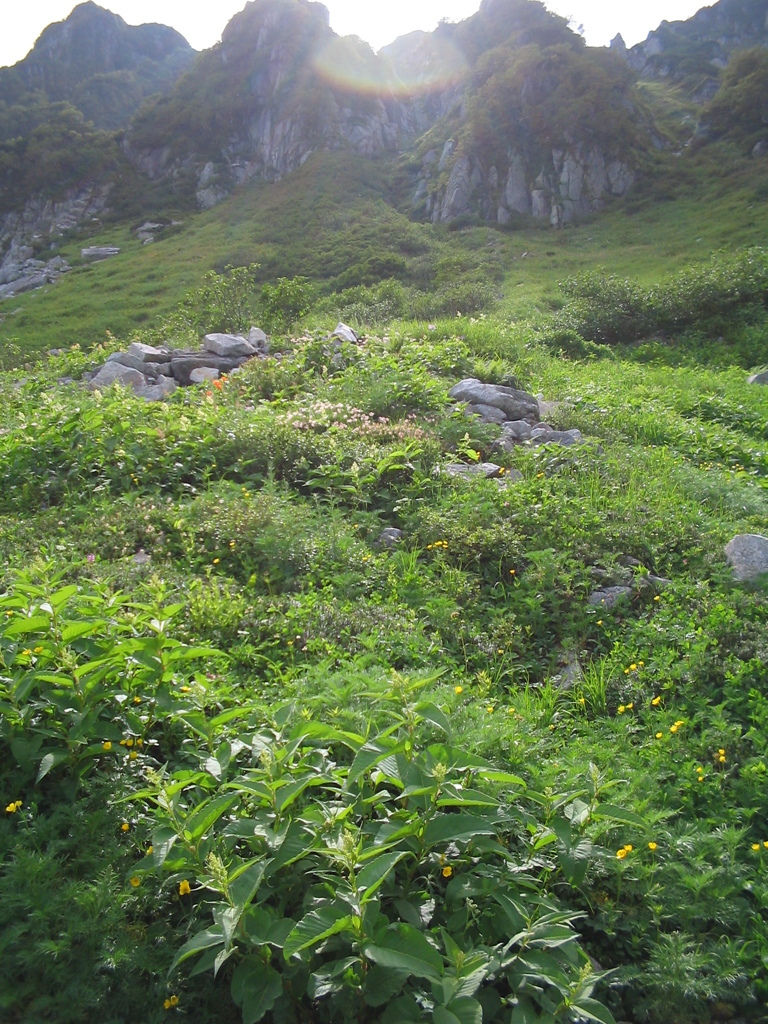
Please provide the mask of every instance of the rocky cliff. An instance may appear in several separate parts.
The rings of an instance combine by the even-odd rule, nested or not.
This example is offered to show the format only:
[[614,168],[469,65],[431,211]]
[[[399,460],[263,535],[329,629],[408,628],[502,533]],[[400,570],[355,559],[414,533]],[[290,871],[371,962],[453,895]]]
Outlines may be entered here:
[[[626,127],[633,117],[630,80],[617,59],[611,67],[537,0],[484,0],[477,15],[458,25],[442,24],[435,33],[411,33],[376,55],[356,38],[341,39],[330,29],[327,8],[308,0],[255,0],[227,26],[220,45],[207,52],[173,92],[139,117],[125,140],[126,154],[151,178],[172,181],[180,191],[194,185],[199,206],[211,207],[238,185],[255,177],[274,179],[297,169],[314,151],[346,149],[372,158],[383,152],[417,151],[421,165],[411,199],[415,215],[446,223],[471,214],[505,225],[518,216],[545,218],[556,225],[597,209],[608,196],[624,194],[633,182],[631,146],[637,139]],[[506,108],[488,129],[482,109],[497,80],[514,93],[501,99]],[[533,136],[519,126],[547,118],[552,95],[562,93],[553,119],[563,122]],[[596,116],[604,121],[597,130],[588,122]]]
[[669,22],[665,21],[642,42],[627,50],[618,36],[613,45],[619,52],[623,51],[629,64],[641,77],[679,82],[688,81],[693,98],[703,102],[712,98],[718,87],[720,72],[727,64],[734,52],[757,46],[768,46],[768,0],[721,0],[713,5],[700,9],[693,17],[685,21]]

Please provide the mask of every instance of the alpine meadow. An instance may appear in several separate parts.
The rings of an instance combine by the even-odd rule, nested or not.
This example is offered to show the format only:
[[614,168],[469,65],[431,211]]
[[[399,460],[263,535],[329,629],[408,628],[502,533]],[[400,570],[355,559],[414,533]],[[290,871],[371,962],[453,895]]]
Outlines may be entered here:
[[484,0],[470,19],[401,37],[379,51],[331,31],[327,9],[311,0],[250,0],[213,48],[196,54],[172,27],[128,24],[90,1],[45,30],[26,59],[0,71],[0,1020],[5,1024],[416,1024],[756,1024],[768,1021],[768,0],[720,0],[685,22],[664,22],[640,44],[594,48],[539,0]]

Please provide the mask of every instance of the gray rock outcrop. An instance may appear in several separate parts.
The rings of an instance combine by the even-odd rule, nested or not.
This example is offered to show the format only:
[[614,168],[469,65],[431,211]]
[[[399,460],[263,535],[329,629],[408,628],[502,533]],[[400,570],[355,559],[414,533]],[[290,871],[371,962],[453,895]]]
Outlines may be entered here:
[[248,339],[240,335],[212,334],[206,336],[203,351],[193,351],[159,348],[139,343],[132,343],[126,352],[115,352],[109,356],[106,363],[87,381],[90,390],[100,390],[115,384],[132,388],[137,396],[149,401],[160,401],[172,394],[178,387],[213,381],[235,370],[252,358],[265,357],[268,351],[268,338],[260,328],[252,327]]
[[493,407],[501,411],[507,420],[525,420],[538,421],[539,415],[538,398],[523,391],[506,386],[483,383],[473,377],[461,381],[450,390],[449,397],[457,401],[476,405]]
[[735,578],[744,582],[752,580],[768,572],[768,537],[756,534],[741,534],[734,537],[725,548],[727,562],[732,567]]
[[0,300],[52,283],[70,267],[59,255],[46,260],[35,257],[35,253],[51,247],[59,237],[86,222],[92,224],[106,212],[111,186],[90,184],[70,189],[60,198],[56,200],[39,197],[31,198],[21,210],[0,217]]

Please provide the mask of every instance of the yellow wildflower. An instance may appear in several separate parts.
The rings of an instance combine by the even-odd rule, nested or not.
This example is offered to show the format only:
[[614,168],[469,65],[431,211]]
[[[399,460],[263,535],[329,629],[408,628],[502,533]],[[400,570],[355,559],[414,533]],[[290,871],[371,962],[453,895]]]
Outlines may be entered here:
[[185,879],[180,882],[179,887],[179,895],[183,896],[191,893],[191,888],[188,880]]
[[656,842],[652,841],[648,843],[648,847],[651,852],[655,852],[658,847]]
[[616,852],[617,859],[622,860],[626,858],[627,854],[626,849],[622,848]]
[[602,619],[598,619],[596,624],[599,626],[601,626],[603,625],[603,621]]
[[724,755],[720,755],[718,759],[719,763],[724,764],[722,763],[726,763],[726,758]]
[[655,696],[651,701],[651,705],[654,706],[658,706],[661,702],[662,699],[661,696]]
[[13,802],[6,806],[6,813],[15,813],[21,808],[22,804],[22,800],[17,800]]
[[147,855],[148,856],[152,854],[153,852],[153,847],[151,844],[147,849],[146,853]]
[[463,691],[463,687],[460,685],[458,685],[454,687],[454,692],[458,695],[460,695]]
[[141,879],[137,876],[133,876],[130,880],[131,886],[135,888],[139,887],[141,883]]
[[754,851],[759,851],[760,849],[760,844],[758,843],[753,843],[750,848]]
[[445,878],[450,878],[453,873],[453,868],[450,866],[446,866],[442,868],[442,876]]
[[724,755],[726,754],[726,750],[723,748],[719,748],[718,753],[720,755]]
[[218,557],[213,559],[213,563],[212,564],[216,565],[220,563],[220,557],[219,559]]
[[123,822],[120,827],[122,832],[128,832],[130,828],[130,826],[128,822]]
[[111,741],[105,741],[102,745],[103,750],[107,751],[111,751],[112,745]]
[[674,725],[670,727],[670,732],[674,734],[678,731],[679,727],[680,726]]
[[618,708],[618,714],[621,714],[625,713],[626,709],[625,705],[620,705]]
[[633,851],[633,847],[631,844],[627,844],[624,846],[624,850],[628,853],[632,852]]
[[655,734],[655,738],[660,739],[663,737],[663,733],[662,732],[658,732]]
[[639,666],[635,663],[631,663],[629,667],[630,671],[636,671],[638,667]]

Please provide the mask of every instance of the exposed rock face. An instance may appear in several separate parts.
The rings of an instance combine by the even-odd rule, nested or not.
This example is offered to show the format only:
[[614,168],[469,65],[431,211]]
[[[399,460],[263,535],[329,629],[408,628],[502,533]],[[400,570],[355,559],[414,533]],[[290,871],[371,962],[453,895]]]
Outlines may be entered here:
[[34,259],[34,254],[52,240],[83,223],[97,221],[107,208],[110,186],[87,184],[70,190],[59,200],[35,198],[26,203],[21,211],[0,217],[0,299],[50,283],[70,267],[59,256],[48,260]]
[[557,227],[600,209],[609,197],[626,195],[634,182],[635,174],[627,160],[605,154],[600,148],[577,145],[568,150],[552,150],[545,164],[527,165],[523,152],[510,151],[508,166],[500,170],[494,165],[486,168],[477,156],[463,154],[455,157],[447,184],[444,188],[439,187],[440,165],[425,161],[413,203],[415,207],[423,204],[428,220],[445,223],[468,214],[476,213],[507,226],[516,214],[546,220]]
[[[194,121],[196,93],[206,96],[206,83],[218,78],[221,90],[240,97],[227,120],[231,127],[227,135],[171,143],[150,119],[139,117],[125,141],[125,152],[152,179],[195,180],[198,205],[207,209],[222,201],[235,186],[257,177],[274,181],[299,167],[317,150],[346,150],[369,157],[405,149],[443,118],[455,125],[465,123],[467,102],[472,93],[472,68],[479,55],[462,42],[461,26],[442,25],[435,33],[410,33],[376,55],[365,46],[337,37],[329,27],[327,9],[308,0],[255,0],[229,23],[219,46],[206,53],[183,83],[190,96],[177,95],[172,102]],[[506,225],[516,216],[529,215],[560,225],[599,208],[607,197],[624,195],[635,178],[627,157],[573,140],[566,148],[552,152],[536,165],[530,153],[511,150],[503,166],[488,162],[472,138],[460,146],[451,138],[442,140],[442,150],[430,149],[424,156],[412,203],[415,215],[444,224],[471,214]],[[484,0],[478,13],[470,19],[489,48],[516,30],[516,5],[509,0]],[[359,81],[369,82],[365,95],[359,91]],[[543,10],[537,16],[545,20],[552,17]]]
[[642,42],[623,52],[628,62],[643,78],[678,81],[687,75],[692,59],[701,83],[693,98],[706,103],[718,89],[718,70],[725,67],[734,51],[768,44],[768,14],[764,3],[739,0],[721,0],[711,6],[705,6],[687,21],[664,22]]

